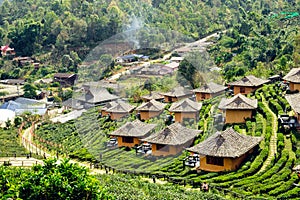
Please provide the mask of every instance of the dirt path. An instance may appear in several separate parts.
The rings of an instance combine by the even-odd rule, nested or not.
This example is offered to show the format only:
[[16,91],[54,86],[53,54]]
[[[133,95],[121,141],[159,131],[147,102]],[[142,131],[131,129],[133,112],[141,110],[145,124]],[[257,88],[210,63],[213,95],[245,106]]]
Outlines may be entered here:
[[270,139],[269,154],[267,159],[264,163],[262,167],[259,171],[258,173],[259,173],[265,170],[267,166],[271,164],[272,159],[274,158],[275,154],[277,154],[277,130],[278,126],[277,117],[272,111],[269,107],[263,95],[261,93],[262,101],[262,102],[267,109],[270,113],[272,116],[272,134]]
[[[30,127],[25,130],[23,135],[22,136],[22,143],[23,145],[27,150],[33,152],[37,152],[41,154],[39,155],[45,155],[47,159],[48,158],[55,158],[55,155],[52,155],[48,152],[40,148],[34,143],[31,132],[32,127]],[[111,173],[113,172],[103,170],[101,169],[97,169],[89,163],[84,162],[80,162],[76,160],[72,159],[70,159],[69,163],[76,163],[80,166],[89,168],[91,174],[100,174]],[[34,162],[31,162],[31,166],[32,166],[38,163],[41,164],[44,162],[42,160],[34,159]],[[59,160],[60,163],[61,159],[63,159],[66,157],[61,157]]]

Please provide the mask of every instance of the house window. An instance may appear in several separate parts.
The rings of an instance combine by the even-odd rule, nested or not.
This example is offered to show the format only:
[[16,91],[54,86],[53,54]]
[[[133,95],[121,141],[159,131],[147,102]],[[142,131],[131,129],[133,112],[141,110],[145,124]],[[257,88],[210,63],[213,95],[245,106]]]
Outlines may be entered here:
[[206,163],[209,164],[221,166],[224,166],[224,159],[219,157],[206,156]]
[[240,93],[245,93],[245,87],[240,87]]
[[206,99],[206,97],[205,93],[201,93],[201,99]]
[[156,144],[156,150],[162,151],[169,152],[169,146],[160,144]]
[[125,143],[133,143],[134,139],[133,141],[133,137],[122,137],[122,142]]

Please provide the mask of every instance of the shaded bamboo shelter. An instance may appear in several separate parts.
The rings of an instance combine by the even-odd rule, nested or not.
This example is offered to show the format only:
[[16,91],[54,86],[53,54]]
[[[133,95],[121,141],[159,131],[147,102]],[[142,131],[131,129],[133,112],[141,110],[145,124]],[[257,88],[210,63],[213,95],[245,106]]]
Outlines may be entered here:
[[103,108],[102,106],[101,112],[102,116],[110,115],[110,118],[113,120],[118,120],[125,116],[129,115],[133,110],[134,110],[135,106],[133,106],[123,101],[115,101],[107,103]]
[[148,137],[141,140],[152,144],[152,155],[157,156],[162,156],[175,155],[181,152],[184,148],[188,147],[192,144],[195,137],[203,131],[198,130],[190,129],[183,126],[179,123],[174,123],[161,131],[151,135]]
[[143,104],[136,108],[136,111],[138,111],[140,115],[141,120],[147,120],[147,119],[155,117],[159,115],[163,112],[166,105],[162,103],[155,100],[151,100],[151,101],[143,103]]
[[254,91],[270,81],[268,80],[258,78],[252,75],[248,75],[250,76],[246,76],[240,80],[235,81],[228,84],[229,86],[233,86],[234,88],[234,95],[241,93],[242,94],[248,94]]
[[300,122],[300,103],[299,105],[300,99],[300,93],[295,93],[297,94],[289,94],[285,95],[285,97],[291,107],[294,112],[294,116],[297,117],[297,121]]
[[215,82],[211,82],[206,84],[205,84],[199,88],[192,90],[195,93],[196,97],[196,101],[199,101],[209,99],[220,95],[225,92],[226,87],[222,85],[214,83]]
[[180,100],[186,98],[192,97],[193,93],[189,90],[183,87],[177,87],[175,88],[169,92],[161,94],[164,96],[164,102],[168,103],[173,102],[179,101]]
[[300,68],[292,68],[289,73],[285,76],[284,75],[283,80],[284,80],[289,82],[289,89],[293,91],[295,90],[299,90],[300,92]]
[[132,122],[128,122],[122,126],[118,129],[111,133],[110,132],[110,136],[117,137],[118,145],[120,147],[124,146],[126,147],[130,147],[130,148],[140,144],[142,139],[148,136],[149,136],[156,126],[156,124],[150,124],[144,123],[138,120],[136,120]]
[[225,114],[225,123],[244,123],[246,118],[252,118],[253,112],[257,107],[257,99],[252,99],[248,98],[241,94],[238,94],[233,97],[229,99],[222,99],[219,105],[219,109],[224,110]]
[[183,122],[185,118],[186,119],[191,119],[198,120],[199,118],[199,113],[202,106],[202,103],[200,103],[193,101],[189,99],[185,99],[178,102],[174,102],[169,109],[170,112],[175,114],[175,121],[178,122]]
[[200,157],[200,165],[198,168],[201,170],[213,172],[226,171],[236,170],[248,155],[252,153],[255,147],[262,141],[263,137],[256,137],[244,135],[237,133],[232,127],[221,132],[218,131],[204,141],[191,148],[185,149],[190,152],[198,154]]

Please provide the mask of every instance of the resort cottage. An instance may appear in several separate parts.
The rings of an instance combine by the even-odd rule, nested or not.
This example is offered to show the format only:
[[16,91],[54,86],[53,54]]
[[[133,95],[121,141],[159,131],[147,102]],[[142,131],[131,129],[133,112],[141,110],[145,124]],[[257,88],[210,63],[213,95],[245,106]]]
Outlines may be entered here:
[[151,92],[150,94],[146,95],[145,95],[141,97],[144,102],[147,102],[153,100],[159,101],[163,101],[164,98],[165,97],[157,92]]
[[264,138],[244,135],[238,133],[232,128],[230,128],[221,132],[217,132],[212,135],[204,141],[200,143],[193,147],[186,149],[190,152],[198,154],[200,157],[200,165],[198,169],[211,172],[228,171],[236,170],[240,165],[247,157],[248,155],[252,153],[254,149],[260,142]]
[[266,80],[258,78],[252,75],[248,75],[250,76],[246,76],[240,80],[236,81],[233,82],[228,84],[229,86],[233,86],[234,90],[234,95],[241,93],[242,94],[248,94],[254,91],[262,86],[262,85],[267,83],[271,81],[267,80]]
[[283,81],[284,80],[289,82],[289,89],[292,91],[296,90],[300,91],[300,68],[293,68],[287,75],[283,77]]
[[151,135],[148,137],[142,140],[143,141],[150,143],[152,147],[152,155],[157,156],[162,156],[175,155],[179,153],[185,148],[190,147],[193,143],[195,137],[203,131],[198,130],[190,129],[183,126],[179,123],[174,123],[161,131]]
[[136,120],[132,122],[128,122],[122,126],[118,129],[111,133],[110,132],[110,136],[115,137],[117,137],[118,145],[119,147],[126,146],[124,147],[129,147],[131,148],[140,144],[142,139],[148,136],[149,136],[156,126],[156,124],[150,124],[144,123],[138,120]]
[[174,88],[172,91],[162,94],[164,97],[164,102],[168,103],[173,102],[179,101],[180,100],[186,98],[192,97],[192,92],[187,89],[183,87],[176,87],[178,88]]
[[113,101],[115,102],[110,102],[105,105],[101,110],[102,117],[103,116],[110,115],[111,120],[118,120],[128,115],[134,110],[135,106],[133,106],[123,101]]
[[294,115],[297,119],[298,123],[300,122],[300,102],[299,104],[300,100],[300,93],[295,93],[297,94],[289,94],[285,95],[285,97],[292,109],[294,113]]
[[202,106],[202,103],[200,103],[193,101],[189,99],[185,99],[178,102],[174,102],[169,109],[170,112],[175,114],[175,122],[180,122],[180,123],[184,121],[184,119],[191,119],[198,120],[199,118],[199,113]]
[[233,97],[229,99],[222,99],[219,105],[219,109],[223,110],[225,113],[225,123],[244,123],[246,118],[252,118],[253,112],[257,107],[257,99],[252,99],[248,98],[241,94],[238,94]]
[[195,93],[196,97],[196,101],[199,101],[209,99],[220,95],[224,93],[226,88],[222,85],[217,84],[212,82],[211,82],[207,84],[206,84],[199,88],[192,90]]
[[136,108],[136,111],[138,111],[141,120],[146,120],[160,115],[164,110],[164,108],[166,105],[162,103],[155,100],[151,100],[151,101],[143,103],[143,104]]

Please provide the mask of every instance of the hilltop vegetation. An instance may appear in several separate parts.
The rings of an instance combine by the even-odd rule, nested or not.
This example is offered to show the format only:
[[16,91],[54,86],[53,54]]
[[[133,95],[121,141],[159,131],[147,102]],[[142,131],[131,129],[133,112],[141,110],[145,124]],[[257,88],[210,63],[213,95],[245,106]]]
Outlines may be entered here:
[[[23,69],[15,63],[1,60],[0,67],[1,78],[17,78],[21,77],[32,78],[44,77],[55,72],[76,72],[78,66],[88,53],[92,49],[102,41],[120,32],[140,27],[156,27],[167,30],[172,29],[197,39],[219,30],[229,30],[216,47],[212,47],[212,52],[218,65],[224,67],[224,74],[227,79],[232,79],[233,76],[242,76],[248,69],[263,68],[262,63],[273,64],[268,68],[279,71],[289,67],[294,48],[293,42],[296,30],[295,24],[299,18],[291,19],[280,16],[275,18],[279,13],[299,10],[299,1],[264,1],[260,0],[250,1],[223,1],[219,0],[209,1],[180,1],[166,0],[140,1],[130,0],[120,1],[116,0],[110,1],[66,1],[40,1],[12,1],[4,0],[0,8],[0,44],[8,44],[16,50],[18,56],[31,56],[41,62],[43,67],[36,72],[33,68]],[[163,41],[169,36],[161,34],[159,35],[148,35],[151,40]],[[9,72],[12,65],[16,66]],[[238,68],[231,69],[233,65]]]

